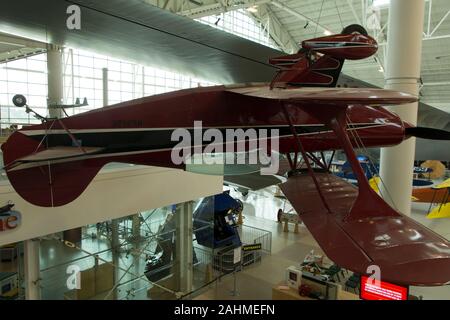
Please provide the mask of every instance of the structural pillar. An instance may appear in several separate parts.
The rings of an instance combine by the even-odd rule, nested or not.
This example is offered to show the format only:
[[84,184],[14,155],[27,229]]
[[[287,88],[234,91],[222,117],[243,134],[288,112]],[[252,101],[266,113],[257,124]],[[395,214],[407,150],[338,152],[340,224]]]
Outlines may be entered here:
[[[423,27],[424,20],[425,0],[391,0],[389,9],[388,36],[385,80],[386,80],[385,88],[419,96],[419,83],[421,67]],[[383,182],[380,191],[384,199],[393,207],[404,214],[411,215],[411,202],[413,171],[415,152],[415,138],[411,138],[396,147],[381,148],[380,173]],[[413,125],[417,125],[418,102],[410,104],[389,108],[399,115],[401,119]]]
[[[47,58],[48,80],[48,106],[57,105],[63,105],[63,66],[62,49],[58,46],[49,44],[47,48]],[[49,108],[49,118],[62,118],[62,110],[59,108]]]
[[41,296],[40,287],[40,260],[39,256],[40,248],[40,240],[30,240],[32,239],[24,241],[24,267],[25,289],[25,300],[40,300]]
[[176,236],[176,248],[174,266],[174,277],[176,290],[183,293],[188,293],[192,291],[193,273],[193,202],[192,201],[181,204],[177,204],[176,211],[174,218],[175,220]]
[[136,214],[132,216],[132,238],[138,245],[141,239],[141,233],[140,235],[141,230],[140,225],[141,227],[140,214]]
[[107,68],[103,68],[102,70],[103,94],[103,107],[108,106],[109,103],[108,98],[108,70]]

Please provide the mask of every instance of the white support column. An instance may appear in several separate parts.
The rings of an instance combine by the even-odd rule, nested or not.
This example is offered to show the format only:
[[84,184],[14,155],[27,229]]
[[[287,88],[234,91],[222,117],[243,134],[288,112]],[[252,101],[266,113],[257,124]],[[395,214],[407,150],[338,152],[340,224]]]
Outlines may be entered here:
[[177,205],[175,216],[176,236],[176,243],[175,264],[174,273],[176,288],[179,292],[188,293],[192,291],[193,273],[193,202],[192,201]]
[[41,297],[39,281],[40,277],[40,259],[39,255],[40,249],[40,240],[24,240],[24,267],[25,289],[25,300],[40,300]]
[[138,245],[141,239],[141,227],[140,214],[134,214],[132,218],[132,235],[133,241],[135,241]]
[[113,281],[114,285],[113,298],[115,301],[117,298],[118,291],[117,290],[118,283],[120,280],[120,271],[118,267],[120,262],[120,250],[119,227],[119,219],[113,219],[111,222],[111,246],[112,262],[114,266]]
[[107,68],[103,68],[102,71],[103,89],[103,107],[108,106],[109,103],[108,98],[109,94],[108,83],[108,70]]
[[[47,58],[48,80],[48,106],[55,105],[63,105],[63,68],[62,49],[57,46],[49,44],[47,50]],[[50,108],[49,111],[49,116],[55,118],[62,118],[62,110],[58,109]]]
[[[425,0],[391,0],[389,12],[389,22],[387,56],[386,63],[386,83],[385,88],[418,95],[421,66],[422,46],[422,39],[424,20]],[[399,146],[381,149],[380,174],[384,184],[381,188],[381,192],[385,200],[392,206],[404,214],[410,215],[411,209],[411,203],[413,168],[415,152],[415,138],[410,138]],[[417,123],[418,103],[404,105],[391,108],[393,112],[397,113],[403,120],[415,125]]]

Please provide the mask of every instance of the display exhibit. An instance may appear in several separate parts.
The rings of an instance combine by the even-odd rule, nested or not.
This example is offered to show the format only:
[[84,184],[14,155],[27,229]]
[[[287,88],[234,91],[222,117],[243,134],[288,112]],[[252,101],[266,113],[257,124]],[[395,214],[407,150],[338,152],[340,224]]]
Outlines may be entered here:
[[[17,285],[3,299],[129,300],[226,300],[230,299],[315,300],[397,300],[450,299],[449,185],[450,119],[447,103],[434,86],[446,86],[423,70],[446,59],[443,53],[429,58],[431,48],[421,45],[450,37],[435,35],[447,22],[446,16],[434,23],[433,12],[450,6],[423,0],[352,1],[340,4],[319,0],[294,0],[230,3],[227,11],[214,0],[178,7],[178,0],[169,1],[162,9],[158,3],[112,1],[108,8],[99,1],[87,2],[79,0],[56,21],[48,22],[28,11],[15,17],[8,10],[0,15],[6,26],[0,33],[0,74],[2,119],[1,148],[3,164],[0,219],[0,247],[10,258],[0,268],[6,279],[17,273]],[[435,151],[422,153],[416,140],[435,145]],[[398,24],[408,25],[415,19],[425,25],[406,32]],[[107,267],[108,283],[86,294],[86,289],[103,283]],[[39,29],[30,25],[46,23],[47,39]],[[44,222],[31,231],[33,216]],[[67,5],[58,0],[53,9],[58,12]],[[148,30],[148,42],[137,41]],[[106,22],[113,23],[110,31],[101,26]],[[52,8],[46,0],[40,8]],[[130,35],[140,29],[137,39]],[[164,30],[164,21],[173,23]]]

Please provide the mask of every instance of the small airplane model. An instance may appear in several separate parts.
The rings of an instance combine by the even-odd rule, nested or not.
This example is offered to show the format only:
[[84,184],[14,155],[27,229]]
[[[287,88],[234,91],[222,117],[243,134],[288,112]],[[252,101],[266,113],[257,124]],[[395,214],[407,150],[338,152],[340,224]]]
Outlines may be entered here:
[[[358,146],[379,147],[396,145],[412,136],[449,139],[449,132],[423,128],[417,128],[403,121],[395,114],[382,107],[416,102],[418,97],[390,90],[361,88],[335,88],[345,59],[363,59],[371,56],[378,50],[378,44],[362,27],[351,25],[340,34],[303,41],[299,53],[271,59],[271,63],[278,67],[279,71],[270,84],[254,84],[195,88],[147,97],[91,111],[62,119],[48,119],[41,124],[24,128],[13,133],[2,147],[6,173],[12,185],[19,195],[34,205],[48,207],[62,206],[76,199],[105,164],[114,162],[187,169],[186,163],[177,164],[172,161],[171,151],[178,143],[171,140],[171,134],[177,128],[192,130],[195,121],[202,120],[203,127],[224,130],[228,128],[277,128],[279,132],[279,153],[287,156],[290,168],[287,181],[279,186],[327,256],[340,266],[361,274],[367,274],[368,267],[375,265],[380,267],[382,280],[400,284],[433,286],[450,282],[450,243],[444,238],[393,209],[371,189],[353,149]],[[320,161],[313,152],[343,149],[358,181],[358,188],[328,172],[332,162]],[[203,144],[192,146],[193,153],[203,153]],[[306,164],[307,169],[299,169],[300,159]]]

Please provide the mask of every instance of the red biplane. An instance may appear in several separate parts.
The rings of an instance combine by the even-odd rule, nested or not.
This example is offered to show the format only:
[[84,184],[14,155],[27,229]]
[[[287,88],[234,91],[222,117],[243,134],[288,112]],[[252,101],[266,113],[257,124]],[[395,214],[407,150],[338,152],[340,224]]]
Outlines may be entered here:
[[[177,128],[192,129],[194,121],[201,120],[204,128],[279,128],[279,152],[287,156],[290,167],[288,180],[280,187],[328,257],[340,266],[365,275],[369,265],[379,265],[383,280],[407,285],[442,285],[450,282],[450,244],[447,240],[390,207],[371,189],[352,148],[359,146],[376,147],[396,145],[413,135],[427,137],[427,131],[417,129],[381,106],[416,102],[418,97],[390,90],[357,88],[335,88],[345,59],[363,59],[375,54],[378,44],[360,28],[349,27],[340,34],[303,41],[301,50],[297,54],[271,59],[271,63],[280,68],[271,84],[258,84],[208,87],[183,90],[139,99],[61,119],[46,119],[42,124],[23,128],[14,133],[2,147],[5,167],[9,179],[16,192],[32,204],[49,207],[65,205],[78,197],[103,166],[110,162],[119,162],[186,169],[185,164],[173,164],[170,153],[176,142],[171,140],[171,133]],[[316,152],[343,149],[358,180],[358,188],[329,173],[329,164],[312,154]],[[299,168],[300,157],[308,169]]]

